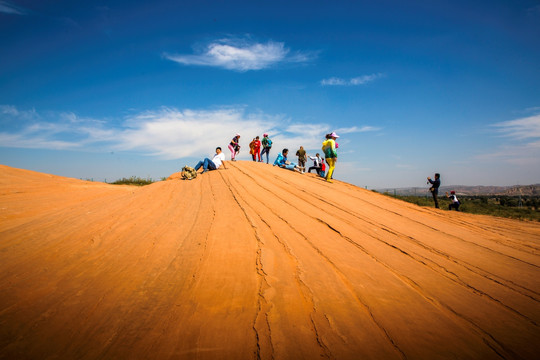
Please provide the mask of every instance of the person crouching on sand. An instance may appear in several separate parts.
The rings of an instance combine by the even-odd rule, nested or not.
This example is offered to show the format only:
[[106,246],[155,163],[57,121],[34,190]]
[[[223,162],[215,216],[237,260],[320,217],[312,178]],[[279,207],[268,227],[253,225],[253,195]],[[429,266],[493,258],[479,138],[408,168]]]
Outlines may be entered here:
[[222,164],[224,169],[226,169],[225,162],[224,164],[225,158],[225,156],[222,151],[221,147],[217,147],[216,152],[214,156],[211,160],[207,158],[206,158],[198,163],[195,167],[195,171],[199,170],[202,165],[203,169],[202,173],[204,173],[211,170],[216,170],[221,167]]
[[451,202],[449,205],[449,210],[452,210],[453,207],[456,211],[460,211],[459,210],[460,203],[455,193],[456,192],[452,190],[449,196],[448,192],[445,193],[447,198],[448,198],[452,201]]
[[340,137],[334,132],[326,135],[326,140],[322,144],[322,150],[325,155],[325,159],[329,166],[328,172],[326,176],[326,182],[332,182],[332,178],[335,167],[337,160],[337,155],[336,144],[335,140]]
[[290,170],[300,172],[300,168],[294,163],[291,163],[291,162],[287,160],[288,151],[289,150],[285,148],[277,157],[273,165],[276,166]]
[[233,138],[228,146],[228,147],[231,152],[231,160],[234,161],[235,161],[235,157],[238,152],[239,154],[240,146],[239,144],[240,134],[237,133]]
[[322,167],[324,166],[323,161],[318,152],[315,157],[309,156],[308,157],[312,160],[314,161],[313,166],[309,167],[308,172],[309,173],[312,171],[310,170],[315,170],[320,177],[324,177],[324,171]]

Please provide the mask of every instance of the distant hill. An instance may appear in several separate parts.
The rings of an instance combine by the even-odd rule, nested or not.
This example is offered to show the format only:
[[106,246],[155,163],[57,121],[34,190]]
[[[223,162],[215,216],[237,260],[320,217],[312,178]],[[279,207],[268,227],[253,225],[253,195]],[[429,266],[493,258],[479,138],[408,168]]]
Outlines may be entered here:
[[[524,185],[502,186],[470,186],[460,185],[442,186],[439,191],[440,193],[449,192],[453,189],[456,193],[464,195],[495,195],[502,196],[500,195],[513,196],[523,195],[534,196],[540,196],[540,184],[535,184],[533,185]],[[392,194],[409,196],[416,195],[420,196],[428,193],[428,186],[425,187],[395,188],[379,189],[375,190],[382,193],[387,192]]]

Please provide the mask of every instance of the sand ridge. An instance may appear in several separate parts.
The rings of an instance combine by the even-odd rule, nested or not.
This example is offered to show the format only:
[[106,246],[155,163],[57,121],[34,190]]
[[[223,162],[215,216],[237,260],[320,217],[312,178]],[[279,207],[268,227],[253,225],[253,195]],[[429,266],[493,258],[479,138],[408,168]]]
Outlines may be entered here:
[[227,162],[227,169],[209,172],[189,181],[174,179],[143,187],[117,186],[78,180],[0,166],[0,358],[258,359],[457,358],[464,359],[537,358],[540,353],[540,270],[540,224],[419,207],[338,181],[329,184],[312,175],[298,174],[261,163]]

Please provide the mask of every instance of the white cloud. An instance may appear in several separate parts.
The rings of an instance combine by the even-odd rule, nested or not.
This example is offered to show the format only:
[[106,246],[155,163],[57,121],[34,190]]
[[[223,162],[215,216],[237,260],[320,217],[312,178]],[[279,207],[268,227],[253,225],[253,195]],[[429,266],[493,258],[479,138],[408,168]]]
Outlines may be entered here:
[[18,111],[16,107],[12,106],[4,105],[0,105],[0,114],[3,114],[15,116],[18,115]]
[[366,75],[354,78],[351,79],[350,82],[351,85],[362,85],[375,80],[376,79],[381,77],[381,74],[372,74],[370,75]]
[[10,127],[10,131],[3,130],[0,134],[0,144],[5,147],[64,150],[67,149],[81,149],[90,144],[96,144],[114,139],[115,134],[109,129],[103,129],[103,122],[97,120],[86,118],[81,118],[72,113],[58,113],[48,112],[41,114],[34,110],[20,110],[13,106],[5,106],[0,106],[0,121],[2,121],[4,129]]
[[349,84],[347,80],[342,79],[340,78],[332,77],[328,79],[324,79],[321,81],[321,85],[326,86],[343,85],[347,85]]
[[25,15],[26,11],[16,6],[5,1],[0,1],[0,13],[4,13],[18,15]]
[[248,158],[248,145],[253,137],[268,132],[273,140],[275,145],[273,153],[284,148],[296,149],[301,145],[310,150],[319,150],[325,133],[330,130],[326,124],[306,124],[294,123],[283,116],[268,115],[261,112],[247,113],[245,107],[233,107],[208,110],[180,110],[172,108],[165,108],[137,113],[127,117],[120,122],[99,120],[81,117],[73,113],[53,113],[39,114],[33,110],[34,117],[30,119],[21,119],[26,112],[13,107],[0,107],[0,111],[8,112],[12,115],[0,116],[0,120],[9,120],[18,125],[9,130],[0,132],[0,144],[4,147],[91,151],[132,151],[165,159],[177,159],[185,157],[206,156],[213,152],[216,146],[221,146],[225,151],[234,133],[241,133],[242,157]]
[[44,136],[36,134],[31,135],[27,134],[13,134],[0,132],[0,143],[4,147],[6,147],[36,149],[72,150],[77,149],[78,144],[72,142],[48,139],[46,135]]
[[0,116],[7,117],[16,117],[22,120],[25,120],[36,119],[40,117],[34,109],[30,110],[21,111],[14,106],[6,105],[0,105]]
[[497,123],[491,126],[496,127],[498,132],[502,134],[513,138],[520,139],[540,138],[540,114],[524,118],[508,121]]
[[536,166],[540,166],[540,114],[532,116],[493,124],[491,127],[495,129],[498,134],[510,140],[501,143],[501,144],[496,150],[489,153],[481,154],[475,158],[486,161],[502,161],[519,165]]
[[308,62],[313,56],[312,54],[302,53],[290,54],[290,50],[281,42],[268,41],[267,43],[260,43],[254,42],[249,39],[227,38],[214,41],[207,45],[196,54],[184,55],[173,55],[165,54],[164,57],[168,59],[184,65],[192,65],[217,67],[244,72],[251,70],[260,70],[282,62]]
[[155,111],[148,111],[130,118],[126,123],[127,128],[123,129],[119,132],[119,142],[116,147],[122,150],[134,150],[143,151],[162,158],[171,159],[211,153],[217,146],[221,146],[224,150],[236,132],[242,135],[241,141],[247,149],[246,143],[250,143],[247,134],[259,135],[275,126],[276,121],[270,117],[263,114],[246,115],[242,108],[236,108],[198,111],[192,110],[181,111],[169,108],[165,108]]
[[364,132],[368,132],[379,131],[382,129],[381,128],[370,126],[364,126],[360,127],[354,126],[353,127],[336,129],[335,131],[338,135],[341,134],[345,133],[345,134],[349,133]]
[[326,79],[324,79],[320,82],[322,86],[354,86],[363,85],[373,81],[380,78],[384,77],[384,74],[378,73],[377,74],[365,75],[353,78],[347,79],[333,77]]

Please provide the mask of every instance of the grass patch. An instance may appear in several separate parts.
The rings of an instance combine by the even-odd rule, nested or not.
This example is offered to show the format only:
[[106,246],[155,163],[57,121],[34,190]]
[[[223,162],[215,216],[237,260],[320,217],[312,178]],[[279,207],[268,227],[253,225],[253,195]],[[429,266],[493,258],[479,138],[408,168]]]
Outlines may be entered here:
[[115,181],[110,184],[121,185],[129,185],[142,186],[151,184],[155,181],[154,180],[150,178],[146,178],[146,179],[134,176],[133,176],[129,178],[123,178]]
[[[540,221],[540,197],[536,196],[524,196],[520,198],[515,196],[458,196],[460,203],[460,211],[468,213],[488,215],[523,220]],[[420,196],[412,196],[394,195],[387,192],[382,194],[421,206],[434,207],[434,203],[432,197]],[[447,210],[450,202],[443,193],[439,198],[439,205],[441,209]]]

